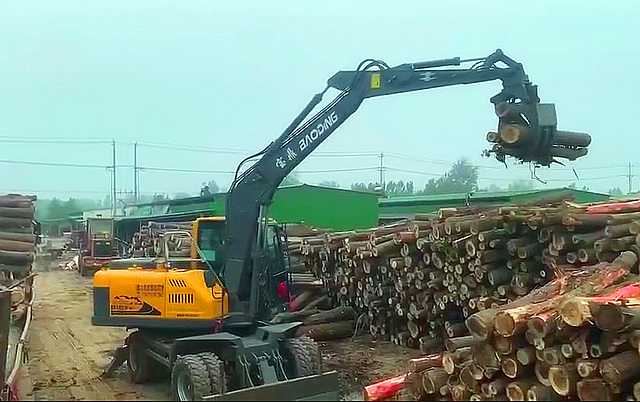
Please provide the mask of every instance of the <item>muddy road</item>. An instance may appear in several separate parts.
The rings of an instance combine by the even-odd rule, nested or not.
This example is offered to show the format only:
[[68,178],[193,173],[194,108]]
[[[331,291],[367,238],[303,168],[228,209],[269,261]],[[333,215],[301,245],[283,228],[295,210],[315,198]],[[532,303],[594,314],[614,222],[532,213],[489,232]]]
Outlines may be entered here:
[[[28,340],[29,360],[25,367],[26,376],[20,393],[25,400],[170,400],[169,380],[159,383],[139,385],[129,383],[124,365],[117,372],[115,378],[100,379],[100,374],[109,363],[114,349],[122,344],[128,332],[123,328],[96,327],[91,325],[92,305],[92,278],[80,277],[75,271],[63,270],[60,266],[64,258],[48,264],[38,264],[35,286],[34,318]],[[373,342],[366,336],[360,336],[354,339],[320,343],[324,356],[324,368],[339,371],[341,400],[362,400],[362,386],[375,381],[400,374],[406,367],[407,359],[417,353],[386,342]]]
[[125,371],[121,368],[118,372],[116,378],[101,380],[99,376],[110,361],[110,356],[117,346],[121,345],[127,334],[125,329],[119,328],[96,327],[91,325],[92,303],[91,278],[82,278],[74,271],[67,271],[57,268],[58,263],[51,263],[47,269],[39,269],[35,282],[34,318],[28,339],[29,351],[29,360],[26,366],[28,379],[22,382],[30,385],[31,389],[20,390],[27,400],[170,400],[168,384],[135,385],[127,381]]

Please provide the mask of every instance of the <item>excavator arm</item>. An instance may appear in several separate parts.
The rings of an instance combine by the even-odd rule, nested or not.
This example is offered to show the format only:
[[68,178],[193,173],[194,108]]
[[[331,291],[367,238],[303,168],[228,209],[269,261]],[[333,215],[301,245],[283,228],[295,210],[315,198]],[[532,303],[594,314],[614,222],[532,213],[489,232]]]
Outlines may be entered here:
[[[458,58],[403,64],[391,68],[383,61],[370,59],[363,61],[355,71],[340,71],[330,78],[325,89],[316,95],[280,136],[262,151],[243,160],[238,168],[251,159],[260,158],[241,174],[237,174],[228,192],[226,212],[228,259],[223,272],[223,279],[230,294],[230,310],[256,317],[259,310],[259,286],[264,257],[262,244],[265,226],[258,224],[266,219],[266,209],[281,181],[357,110],[363,100],[374,97],[448,86],[502,80],[503,90],[490,99],[500,117],[499,128],[508,127],[512,137],[526,137],[527,141],[518,143],[519,147],[509,148],[514,142],[503,144],[495,143],[493,151],[502,162],[505,155],[511,155],[523,161],[530,161],[547,166],[552,160],[550,153],[556,129],[554,105],[540,105],[536,86],[531,84],[521,64],[506,56],[499,49],[486,58],[467,60]],[[304,123],[304,119],[318,105],[329,88],[341,90],[336,98]],[[462,63],[474,63],[470,68],[446,69],[441,67],[456,66]],[[543,116],[545,121],[539,121],[539,116]]]

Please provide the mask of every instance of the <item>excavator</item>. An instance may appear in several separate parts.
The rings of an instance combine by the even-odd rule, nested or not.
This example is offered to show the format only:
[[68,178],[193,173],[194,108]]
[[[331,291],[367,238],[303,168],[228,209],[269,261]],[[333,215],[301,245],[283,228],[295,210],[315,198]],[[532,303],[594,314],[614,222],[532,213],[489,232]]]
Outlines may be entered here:
[[[487,57],[463,60],[456,58],[402,64],[392,67],[380,60],[366,59],[355,70],[338,72],[329,79],[324,90],[316,94],[280,136],[260,151],[241,160],[227,195],[225,216],[196,224],[192,235],[199,252],[189,263],[171,260],[170,255],[154,264],[102,269],[95,274],[93,286],[94,304],[93,325],[123,326],[133,330],[117,353],[110,369],[126,362],[132,381],[143,382],[159,372],[171,377],[172,396],[178,400],[338,400],[337,372],[322,372],[322,358],[317,344],[311,338],[294,336],[299,322],[269,325],[269,318],[286,307],[286,300],[278,299],[275,282],[287,277],[287,258],[284,233],[268,219],[268,207],[281,181],[354,113],[365,99],[434,88],[501,80],[503,89],[490,99],[498,116],[498,131],[486,135],[494,147],[490,150],[501,163],[508,156],[539,166],[548,166],[558,158],[575,159],[585,154],[590,141],[589,135],[558,131],[554,104],[540,104],[536,86],[531,83],[522,66],[498,49]],[[339,94],[318,112],[309,117],[331,87]],[[249,161],[254,163],[242,170]]]

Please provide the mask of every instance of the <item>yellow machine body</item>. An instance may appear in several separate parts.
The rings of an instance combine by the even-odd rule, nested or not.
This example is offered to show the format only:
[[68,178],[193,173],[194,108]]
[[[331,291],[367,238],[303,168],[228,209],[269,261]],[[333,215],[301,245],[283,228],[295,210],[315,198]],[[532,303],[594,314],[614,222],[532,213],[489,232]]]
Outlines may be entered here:
[[[168,256],[156,258],[121,260],[120,264],[125,264],[119,268],[104,268],[94,274],[94,312],[92,320],[93,325],[164,328],[206,328],[216,325],[219,319],[228,313],[228,295],[221,283],[216,280],[198,254],[199,246],[207,259],[211,258],[211,264],[215,271],[223,264],[223,242],[224,218],[214,217],[210,218],[200,218],[193,223],[191,257],[172,259]],[[205,244],[200,245],[200,239],[206,240]]]

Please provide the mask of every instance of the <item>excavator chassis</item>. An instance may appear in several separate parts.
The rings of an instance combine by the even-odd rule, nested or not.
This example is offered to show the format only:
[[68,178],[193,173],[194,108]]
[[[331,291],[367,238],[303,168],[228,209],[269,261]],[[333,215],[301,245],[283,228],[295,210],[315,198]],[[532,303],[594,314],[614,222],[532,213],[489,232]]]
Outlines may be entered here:
[[300,322],[276,325],[260,326],[247,334],[236,334],[229,332],[191,335],[183,332],[177,337],[177,332],[141,329],[130,334],[123,347],[117,350],[112,363],[102,376],[106,377],[126,361],[131,380],[138,383],[145,382],[158,373],[170,373],[174,400],[208,400],[217,401],[256,400],[339,400],[337,372],[321,373],[321,356],[316,344],[309,338],[292,338],[293,333]]

